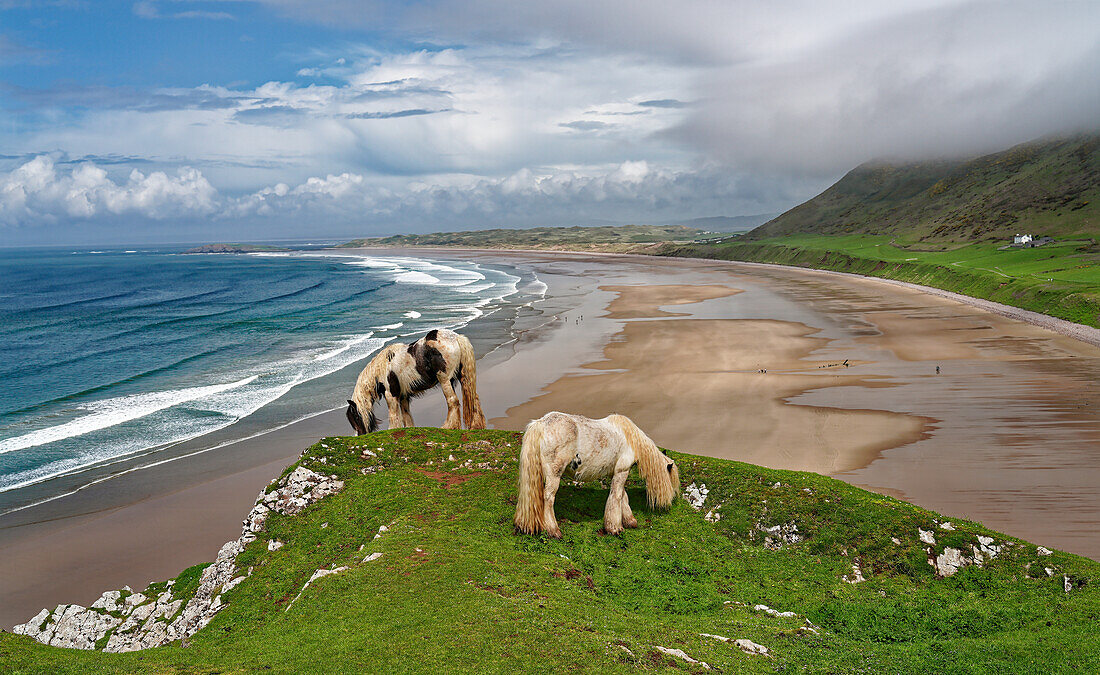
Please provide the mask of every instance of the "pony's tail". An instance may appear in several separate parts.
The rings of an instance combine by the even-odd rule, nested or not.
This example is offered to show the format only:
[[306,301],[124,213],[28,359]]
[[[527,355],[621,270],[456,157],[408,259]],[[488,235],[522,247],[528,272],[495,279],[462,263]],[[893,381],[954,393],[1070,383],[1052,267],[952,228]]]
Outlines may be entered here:
[[609,418],[624,434],[634,452],[640,473],[645,482],[649,506],[665,508],[671,505],[678,495],[680,488],[680,481],[678,468],[672,460],[661,452],[650,438],[627,417],[615,414]]
[[477,392],[476,358],[471,342],[464,335],[457,335],[460,353],[460,364],[461,368],[459,378],[462,394],[462,412],[465,425],[467,429],[482,429],[486,428],[486,422]]
[[535,420],[528,424],[525,430],[521,447],[518,483],[518,498],[514,521],[516,531],[528,534],[538,534],[543,528],[544,494],[544,477],[540,449],[542,444],[543,424],[540,420]]

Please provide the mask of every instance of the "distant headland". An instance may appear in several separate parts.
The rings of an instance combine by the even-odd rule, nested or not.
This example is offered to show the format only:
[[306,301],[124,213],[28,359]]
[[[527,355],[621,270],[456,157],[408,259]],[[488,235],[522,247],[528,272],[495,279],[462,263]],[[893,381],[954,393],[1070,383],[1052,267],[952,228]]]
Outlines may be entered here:
[[184,251],[184,254],[230,253],[270,252],[285,251],[290,251],[288,248],[269,245],[257,244],[235,243],[214,243],[200,246]]

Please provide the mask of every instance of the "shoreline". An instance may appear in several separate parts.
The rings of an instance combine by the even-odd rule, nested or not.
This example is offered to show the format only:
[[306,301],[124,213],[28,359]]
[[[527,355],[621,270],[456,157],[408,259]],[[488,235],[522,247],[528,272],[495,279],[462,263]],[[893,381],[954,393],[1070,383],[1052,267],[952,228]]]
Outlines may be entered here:
[[[968,374],[988,369],[995,389],[1021,368],[1041,368],[1014,385],[1024,389],[1039,374],[1050,379],[1049,389],[1028,397],[1029,412],[1050,406],[1087,359],[1051,371],[1050,359],[1075,346],[1023,324],[991,319],[981,310],[961,310],[955,301],[904,287],[890,293],[897,307],[877,300],[881,294],[855,274],[842,284],[822,283],[813,270],[781,266],[745,273],[747,263],[633,255],[436,249],[382,249],[392,254],[447,254],[530,266],[550,288],[548,306],[519,322],[513,341],[491,350],[479,372],[479,393],[492,427],[517,429],[553,407],[597,417],[602,405],[633,417],[664,447],[784,468],[809,468],[958,517],[972,518],[1015,535],[1071,551],[1077,531],[1100,518],[1100,508],[1085,507],[1062,540],[1044,526],[1028,531],[1026,519],[1050,518],[1051,508],[1040,509],[1009,529],[1021,501],[1032,498],[1008,467],[1000,469],[1007,507],[986,511],[991,493],[953,484],[935,489],[932,468],[958,478],[987,483],[996,471],[946,447],[959,440],[976,445],[1000,419],[983,380],[971,381]],[[13,543],[11,530],[0,530],[6,552],[0,576],[0,608],[9,607],[0,618],[0,627],[24,621],[45,605],[91,602],[104,590],[172,577],[189,564],[211,560],[220,544],[234,538],[258,491],[319,437],[350,433],[340,410],[333,410],[254,439],[206,466],[188,488],[177,487],[183,465],[162,471],[151,496],[133,504],[28,523]],[[688,345],[699,368],[653,368],[650,353]],[[429,393],[413,407],[417,423],[429,425],[442,419],[442,397]],[[1099,474],[1093,464],[1066,466],[1084,482]],[[952,364],[946,378],[931,377],[931,358]],[[912,345],[913,326],[934,325],[920,343]],[[965,389],[966,397],[943,401],[944,387]],[[695,386],[691,392],[675,392],[675,379],[685,377]],[[1087,360],[1100,372],[1100,352],[1092,349]],[[1028,439],[1016,439],[1012,451],[1022,453]],[[970,418],[980,419],[982,428],[964,426]],[[730,426],[738,433],[715,433]],[[1052,455],[1035,460],[1049,465]]]
[[[143,587],[149,582],[172,577],[189,565],[211,561],[222,544],[235,537],[258,492],[320,437],[352,434],[341,405],[229,441],[209,435],[191,440],[187,451],[115,471],[65,493],[51,496],[0,516],[0,613],[0,629],[23,621],[43,606],[74,602],[88,604],[106,588]],[[493,364],[508,359],[515,341],[537,341],[546,322],[569,307],[568,288],[556,297],[551,290],[539,306],[546,308],[548,319],[524,304],[512,303],[510,313],[477,318],[462,330],[474,340],[480,364],[492,371]],[[414,402],[415,421],[427,426],[442,423],[445,408],[442,394],[428,395]],[[349,391],[361,364],[347,378]]]
[[891,279],[825,269],[782,264],[683,256],[667,256],[630,253],[574,250],[466,248],[456,247],[422,247],[407,249],[384,247],[361,247],[351,250],[398,250],[415,251],[420,250],[440,252],[451,251],[473,253],[523,253],[527,254],[552,253],[661,260],[680,260],[713,265],[739,265],[786,270],[799,270],[807,272],[878,282],[915,290],[949,299],[1010,318],[1047,329],[1094,346],[1100,346],[1100,329],[1038,312],[920,284]]

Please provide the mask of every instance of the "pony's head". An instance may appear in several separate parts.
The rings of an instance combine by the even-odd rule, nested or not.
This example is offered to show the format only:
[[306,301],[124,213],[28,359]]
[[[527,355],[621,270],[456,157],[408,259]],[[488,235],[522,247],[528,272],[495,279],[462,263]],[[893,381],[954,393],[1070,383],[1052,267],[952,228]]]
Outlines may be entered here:
[[620,428],[635,453],[640,473],[645,481],[649,505],[653,507],[668,508],[680,493],[680,478],[678,468],[674,461],[661,451],[652,439],[648,436],[627,417],[613,414],[608,419]]
[[671,498],[665,506],[670,505],[671,503],[679,493],[680,489],[680,476],[678,466],[672,460],[662,453],[662,455],[666,461],[666,470],[669,476],[669,485],[673,488],[673,492]]
[[362,435],[376,430],[378,425],[377,420],[372,408],[367,410],[368,418],[366,425],[355,401],[347,399],[348,407],[346,411],[346,416],[351,425],[358,435]]

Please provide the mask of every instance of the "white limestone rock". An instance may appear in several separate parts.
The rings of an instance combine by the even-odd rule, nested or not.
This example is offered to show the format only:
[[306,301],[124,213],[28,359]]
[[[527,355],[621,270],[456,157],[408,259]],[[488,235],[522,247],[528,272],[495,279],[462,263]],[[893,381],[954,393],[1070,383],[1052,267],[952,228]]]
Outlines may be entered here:
[[943,552],[929,561],[938,575],[944,577],[951,576],[972,561],[962,554],[962,550],[951,547],[946,547]]
[[25,623],[14,626],[12,630],[13,634],[24,635],[37,639],[42,629],[44,623],[51,615],[50,610],[44,608],[35,616]]
[[101,609],[108,612],[117,612],[122,610],[122,606],[119,605],[119,599],[121,595],[121,591],[105,591],[90,607],[94,609]]
[[753,607],[753,611],[761,612],[771,616],[786,618],[794,618],[799,617],[795,612],[785,611],[782,612],[762,604],[758,604]]
[[[118,625],[121,620],[108,614],[78,605],[59,605],[51,614],[45,609],[27,624],[16,627],[15,632],[25,634],[42,643],[60,647],[89,650],[94,648],[96,641],[104,637],[108,631]],[[50,619],[42,630],[37,629],[47,618]]]
[[735,641],[735,645],[745,653],[750,654],[770,656],[768,648],[764,646],[747,639],[739,639]]
[[934,532],[930,530],[924,530],[918,527],[918,534],[920,541],[926,544],[934,546],[936,542],[935,539]]
[[664,647],[657,645],[653,645],[658,651],[693,664],[697,664],[707,670],[711,670],[711,666],[705,662],[692,658],[680,649],[673,649]]
[[344,482],[333,476],[324,476],[300,465],[280,482],[280,487],[263,495],[262,502],[268,508],[284,515],[293,515],[301,511],[309,505],[344,488]]
[[255,534],[261,532],[265,529],[267,519],[270,512],[269,508],[263,504],[256,504],[243,521],[243,534],[251,533]]
[[785,545],[798,543],[802,541],[803,537],[798,531],[797,525],[792,522],[774,526],[758,528],[765,535],[764,542],[765,547],[776,551]]
[[701,510],[709,491],[705,483],[697,486],[693,481],[685,490],[683,494],[684,498],[695,510]]
[[144,594],[140,593],[134,593],[130,595],[125,598],[124,602],[127,607],[135,607],[143,603],[148,599]]
[[850,584],[854,584],[864,582],[866,580],[859,565],[853,562],[852,567],[852,574],[842,576],[842,580]]
[[346,566],[342,566],[334,569],[318,569],[305,584],[297,595],[288,605],[284,611],[288,611],[295,602],[301,597],[304,592],[315,580],[350,569]]
[[[256,533],[262,532],[272,511],[285,515],[294,515],[309,505],[342,489],[345,484],[334,476],[324,476],[303,467],[299,467],[281,481],[271,493],[261,493],[255,506],[242,523],[242,537],[227,543],[220,549],[215,561],[203,571],[195,594],[184,606],[182,598],[173,598],[171,590],[172,583],[154,599],[125,587],[120,591],[107,591],[89,608],[73,605],[60,605],[53,611],[44,609],[28,622],[14,627],[14,632],[29,636],[45,644],[90,650],[112,630],[103,651],[122,652],[151,648],[190,636],[208,624],[223,607],[222,594],[243,582],[248,575],[236,575],[236,559],[246,544],[256,539]],[[269,550],[277,550],[283,543],[273,540],[268,543]],[[345,569],[323,571],[330,574]],[[111,613],[123,613],[121,619]]]
[[977,537],[978,545],[972,546],[975,562],[980,565],[986,560],[992,560],[999,556],[1002,552],[1005,545],[996,545],[993,538],[988,536],[978,535]]

